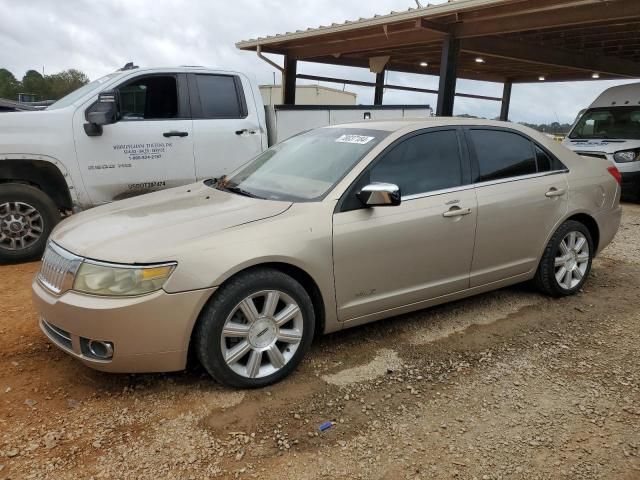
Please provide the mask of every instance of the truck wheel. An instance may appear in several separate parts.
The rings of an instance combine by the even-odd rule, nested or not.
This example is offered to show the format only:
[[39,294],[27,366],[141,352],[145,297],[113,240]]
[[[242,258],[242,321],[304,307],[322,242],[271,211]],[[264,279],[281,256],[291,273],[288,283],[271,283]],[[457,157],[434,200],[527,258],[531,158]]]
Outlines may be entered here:
[[44,251],[48,237],[54,227],[60,220],[60,212],[52,200],[42,191],[29,185],[14,183],[0,184],[0,263],[20,262],[39,258]]
[[311,300],[305,289],[295,280],[282,272],[271,269],[259,269],[240,274],[221,287],[202,311],[195,333],[194,344],[199,361],[214,379],[228,386],[239,388],[252,388],[263,387],[283,379],[293,371],[310,347],[314,332],[315,317]]

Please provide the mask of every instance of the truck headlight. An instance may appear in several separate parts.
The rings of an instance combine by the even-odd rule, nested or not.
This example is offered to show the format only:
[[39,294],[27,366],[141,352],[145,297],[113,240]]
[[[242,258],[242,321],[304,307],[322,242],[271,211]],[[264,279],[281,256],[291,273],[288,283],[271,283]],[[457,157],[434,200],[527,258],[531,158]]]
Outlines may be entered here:
[[627,151],[622,151],[614,153],[614,161],[618,163],[626,163],[635,161],[639,159],[640,155],[640,150],[625,150]]
[[133,296],[147,294],[161,289],[164,284],[175,268],[176,263],[146,266],[113,265],[84,261],[76,273],[72,290],[95,295],[110,296]]

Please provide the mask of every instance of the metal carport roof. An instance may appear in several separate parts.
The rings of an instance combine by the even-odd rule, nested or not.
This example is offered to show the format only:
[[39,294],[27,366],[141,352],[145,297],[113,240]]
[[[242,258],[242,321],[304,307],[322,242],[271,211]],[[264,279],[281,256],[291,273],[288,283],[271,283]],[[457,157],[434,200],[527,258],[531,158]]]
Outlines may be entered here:
[[[635,78],[640,76],[640,0],[456,0],[448,3],[418,8],[315,28],[238,42],[238,49],[280,54],[285,56],[285,81],[295,84],[297,62],[301,61],[370,68],[377,74],[383,70],[440,75],[439,107],[442,99],[445,105],[438,113],[451,114],[456,77],[506,83],[509,91],[512,83],[524,82]],[[293,103],[295,95],[285,86],[285,103]],[[384,81],[378,74],[377,86],[380,91]]]

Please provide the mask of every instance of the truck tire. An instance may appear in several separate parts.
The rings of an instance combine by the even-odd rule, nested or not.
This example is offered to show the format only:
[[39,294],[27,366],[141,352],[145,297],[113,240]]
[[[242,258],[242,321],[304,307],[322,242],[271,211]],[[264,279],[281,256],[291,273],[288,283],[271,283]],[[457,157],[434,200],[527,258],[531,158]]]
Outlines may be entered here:
[[44,192],[33,186],[16,183],[0,184],[0,263],[10,263],[21,262],[40,258],[45,248],[48,237],[54,227],[61,219],[60,213],[56,205]]

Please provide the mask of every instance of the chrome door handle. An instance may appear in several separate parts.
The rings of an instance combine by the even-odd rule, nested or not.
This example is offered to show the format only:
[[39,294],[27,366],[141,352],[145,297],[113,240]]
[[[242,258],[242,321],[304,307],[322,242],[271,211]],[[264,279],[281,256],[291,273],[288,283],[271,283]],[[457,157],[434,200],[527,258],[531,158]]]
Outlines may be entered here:
[[443,213],[443,217],[447,218],[463,216],[467,215],[471,213],[471,208],[462,208],[455,206]]
[[558,188],[552,187],[545,193],[545,196],[549,198],[562,196],[566,193],[566,189],[562,188]]

